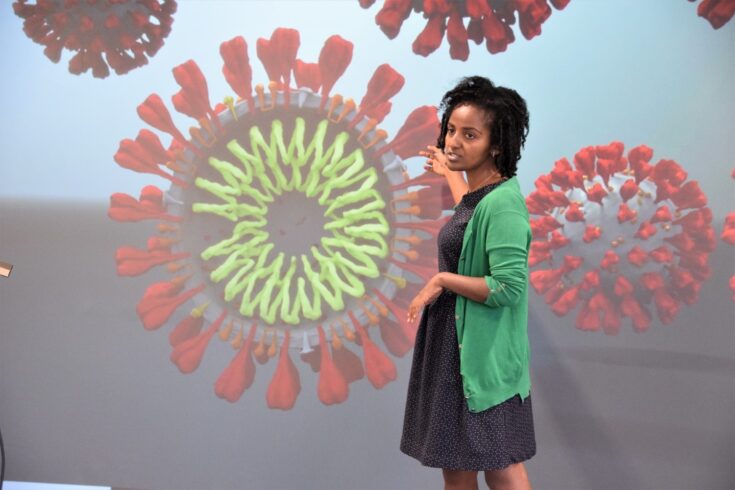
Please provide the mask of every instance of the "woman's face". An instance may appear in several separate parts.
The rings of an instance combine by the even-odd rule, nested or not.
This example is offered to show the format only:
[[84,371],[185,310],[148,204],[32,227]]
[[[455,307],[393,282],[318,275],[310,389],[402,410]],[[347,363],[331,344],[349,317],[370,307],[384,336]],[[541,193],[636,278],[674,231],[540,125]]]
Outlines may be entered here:
[[449,169],[455,171],[465,171],[477,169],[493,159],[490,154],[491,149],[490,132],[485,111],[472,105],[465,104],[457,107],[453,110],[448,121],[444,151]]

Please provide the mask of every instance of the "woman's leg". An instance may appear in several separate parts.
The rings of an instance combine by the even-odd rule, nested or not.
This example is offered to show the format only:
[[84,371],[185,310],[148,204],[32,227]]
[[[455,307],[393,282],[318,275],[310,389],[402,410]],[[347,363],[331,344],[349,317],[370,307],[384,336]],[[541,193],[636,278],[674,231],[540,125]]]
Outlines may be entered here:
[[491,470],[485,471],[485,480],[488,486],[492,490],[531,490],[531,485],[525,467],[523,463],[516,463],[500,470]]
[[467,471],[442,469],[445,484],[444,489],[447,490],[478,490],[477,477],[477,471]]

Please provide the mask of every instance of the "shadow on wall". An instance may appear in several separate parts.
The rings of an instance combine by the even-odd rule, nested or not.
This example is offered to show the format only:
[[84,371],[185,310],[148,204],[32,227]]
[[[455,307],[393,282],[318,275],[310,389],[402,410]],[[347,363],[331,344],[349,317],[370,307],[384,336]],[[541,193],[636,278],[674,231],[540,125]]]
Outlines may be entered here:
[[[574,412],[592,414],[594,410],[588,396],[576,380],[569,367],[561,361],[560,354],[550,341],[542,321],[533,309],[529,307],[529,334],[533,352],[534,391],[544,400],[548,410],[546,420],[554,425],[556,434],[562,446],[574,451],[576,463],[574,469],[585,488],[599,488],[600,481],[617,482],[617,488],[626,489],[640,488],[640,483],[631,472],[631,455],[611,436],[614,426],[598,423],[586,423],[580,426],[578,418],[569,413],[568,407],[574,407]],[[605,465],[599,464],[599,454],[605,455]],[[586,450],[590,445],[593,440],[596,450],[592,452]],[[554,450],[551,446],[545,450]]]

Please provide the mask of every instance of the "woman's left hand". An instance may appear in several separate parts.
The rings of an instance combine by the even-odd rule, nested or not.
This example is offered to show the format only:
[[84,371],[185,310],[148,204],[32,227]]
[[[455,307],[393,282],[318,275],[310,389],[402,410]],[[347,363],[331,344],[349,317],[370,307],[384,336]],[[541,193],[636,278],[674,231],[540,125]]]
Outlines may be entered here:
[[433,302],[442,292],[443,288],[440,284],[440,274],[436,274],[416,296],[412,301],[409,306],[407,314],[407,320],[410,324],[415,321],[418,313],[424,306]]

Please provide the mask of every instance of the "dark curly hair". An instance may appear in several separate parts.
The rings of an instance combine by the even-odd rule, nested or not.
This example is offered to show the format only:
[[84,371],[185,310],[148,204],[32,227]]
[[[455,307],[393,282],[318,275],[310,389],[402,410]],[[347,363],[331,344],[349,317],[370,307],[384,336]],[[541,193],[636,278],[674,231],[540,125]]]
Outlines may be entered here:
[[500,173],[505,177],[510,178],[516,174],[517,164],[521,157],[521,149],[525,143],[529,128],[529,115],[525,100],[514,90],[494,85],[489,79],[479,76],[465,77],[452,89],[444,95],[440,104],[440,111],[442,112],[441,129],[437,144],[438,148],[444,148],[449,118],[454,109],[461,105],[471,105],[483,110],[487,116],[487,124],[490,131],[490,140],[493,148],[499,150],[495,163]]

